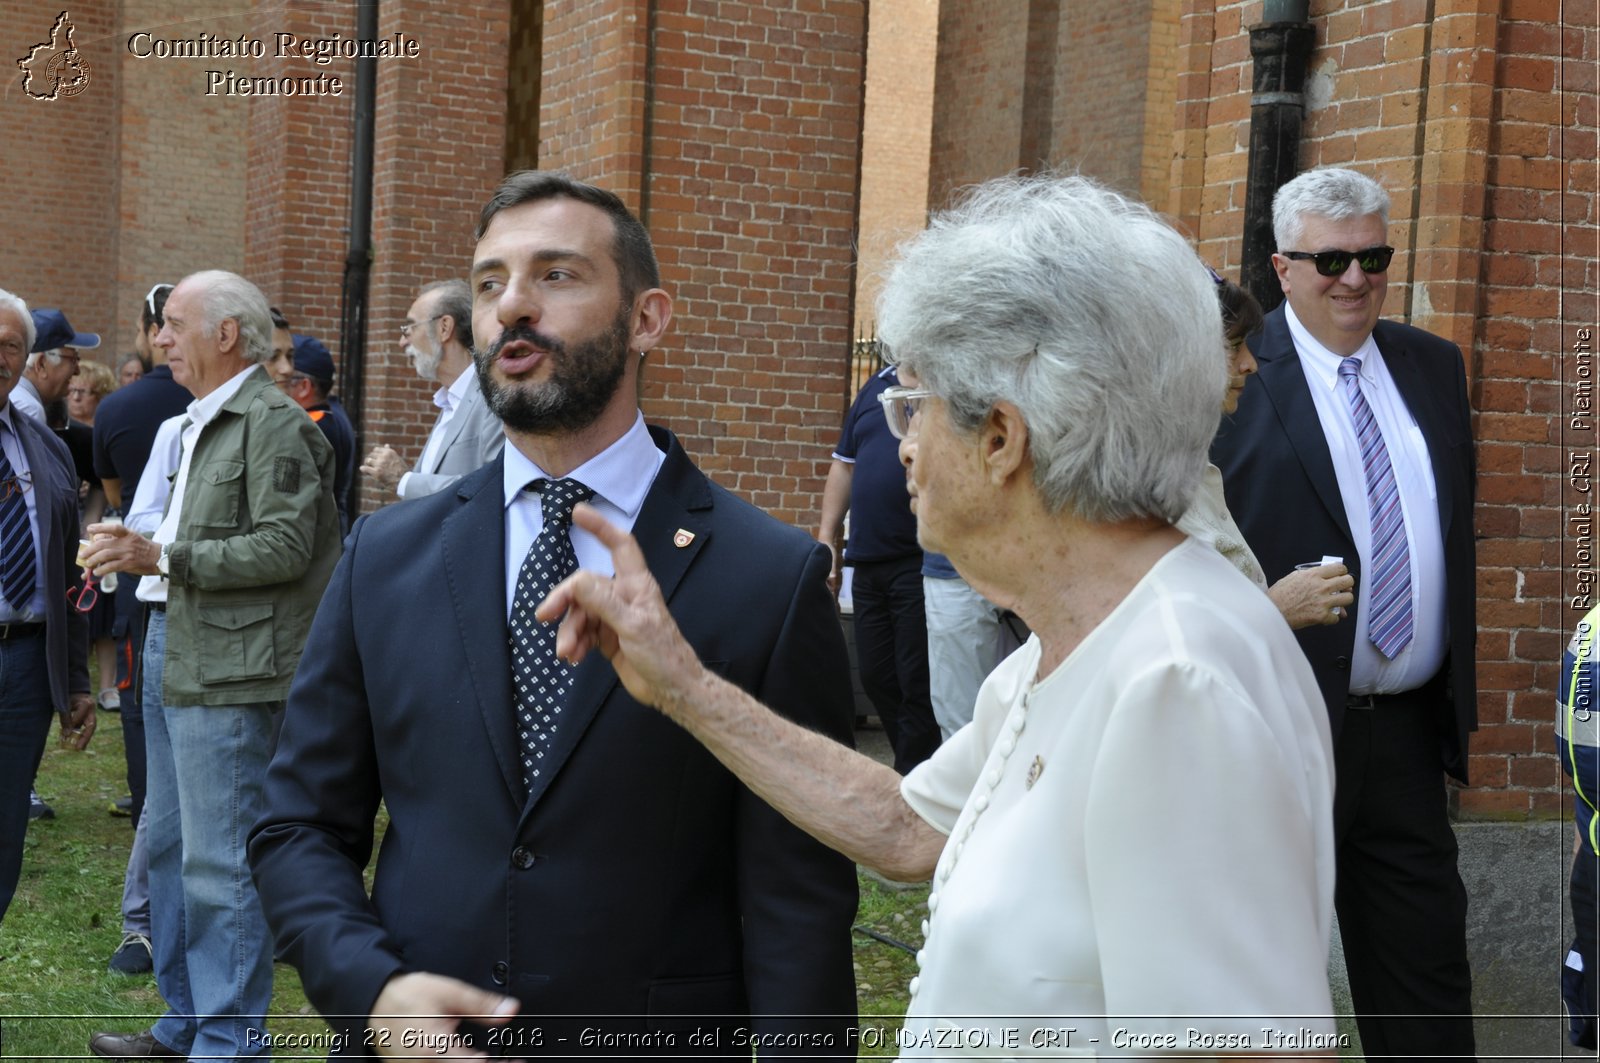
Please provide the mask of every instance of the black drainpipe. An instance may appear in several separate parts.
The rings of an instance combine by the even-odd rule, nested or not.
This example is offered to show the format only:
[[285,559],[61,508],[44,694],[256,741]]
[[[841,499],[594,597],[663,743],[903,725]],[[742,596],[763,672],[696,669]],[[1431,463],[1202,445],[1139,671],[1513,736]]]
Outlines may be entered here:
[[[343,277],[340,336],[341,359],[339,393],[354,427],[356,438],[355,451],[358,456],[365,453],[363,389],[370,273],[373,255],[371,239],[376,57],[357,58],[349,206],[348,245]],[[359,0],[357,36],[360,40],[376,40],[378,33],[378,0]],[[358,485],[353,481],[347,511],[354,515],[357,511]]]
[[1263,22],[1249,29],[1253,64],[1253,87],[1245,214],[1242,248],[1241,282],[1269,312],[1282,301],[1282,293],[1269,257],[1277,250],[1272,228],[1271,205],[1275,192],[1298,173],[1300,140],[1304,111],[1304,89],[1315,32],[1308,19],[1309,0],[1264,0]]

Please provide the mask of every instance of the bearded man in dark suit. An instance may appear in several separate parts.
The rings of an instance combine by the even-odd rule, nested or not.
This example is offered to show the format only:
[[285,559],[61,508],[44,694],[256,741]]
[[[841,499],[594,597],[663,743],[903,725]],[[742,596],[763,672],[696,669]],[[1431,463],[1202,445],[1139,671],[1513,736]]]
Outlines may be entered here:
[[[359,1051],[402,1050],[405,1037],[460,1035],[462,1016],[500,1025],[470,1026],[479,1047],[516,1056],[571,1050],[583,1027],[604,1031],[611,1054],[705,1054],[688,1037],[720,1026],[725,1047],[739,1027],[786,1042],[790,1054],[844,1052],[855,1009],[849,933],[856,905],[853,866],[789,825],[672,723],[630,698],[599,655],[575,668],[554,658],[554,627],[532,620],[533,607],[574,564],[610,566],[609,552],[589,533],[570,527],[570,507],[583,498],[634,533],[702,660],[804,724],[848,742],[853,718],[845,648],[827,587],[828,551],[709,482],[667,431],[646,426],[636,400],[640,361],[663,337],[672,314],[646,231],[615,195],[554,173],[510,175],[482,211],[472,275],[476,372],[509,442],[495,461],[437,494],[382,510],[356,524],[310,636],[269,780],[268,812],[251,837],[252,863],[269,922],[311,999]],[[362,884],[380,798],[390,817],[370,898]],[[589,1016],[568,1029],[555,1016]]]

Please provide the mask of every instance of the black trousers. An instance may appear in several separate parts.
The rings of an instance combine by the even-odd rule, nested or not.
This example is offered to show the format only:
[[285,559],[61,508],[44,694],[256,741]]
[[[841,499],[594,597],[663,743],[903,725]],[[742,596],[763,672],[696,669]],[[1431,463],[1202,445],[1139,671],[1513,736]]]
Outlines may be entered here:
[[863,688],[871,700],[895,754],[895,768],[902,776],[931,755],[941,742],[941,732],[934,717],[929,690],[928,644],[921,572],[921,554],[908,558],[882,562],[854,563],[852,593],[858,665]]
[[1432,683],[1426,690],[1380,699],[1376,708],[1347,710],[1336,746],[1335,834],[1337,849],[1336,906],[1362,1047],[1368,1059],[1471,1059],[1476,1054],[1471,1014],[1471,976],[1466,949],[1467,896],[1457,868],[1458,847],[1447,813],[1438,724],[1448,713]]

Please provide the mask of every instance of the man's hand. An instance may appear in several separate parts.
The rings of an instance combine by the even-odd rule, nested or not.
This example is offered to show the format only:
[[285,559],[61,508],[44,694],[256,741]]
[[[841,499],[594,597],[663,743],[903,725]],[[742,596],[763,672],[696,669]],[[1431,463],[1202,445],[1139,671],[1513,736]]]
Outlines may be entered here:
[[92,541],[80,551],[82,564],[98,578],[109,572],[124,572],[140,575],[159,574],[158,564],[161,548],[158,544],[121,524],[102,524],[91,524],[86,530]]
[[835,543],[825,540],[818,540],[829,549],[831,561],[830,571],[826,579],[826,585],[837,602],[842,586],[842,570],[839,550]]
[[382,987],[367,1025],[370,1045],[381,1055],[394,1057],[461,1058],[486,1058],[486,1051],[455,1044],[451,1035],[456,1034],[463,1018],[487,1025],[505,1025],[519,1010],[519,1001],[448,977],[421,972],[395,975]]
[[97,723],[93,696],[88,693],[74,693],[69,696],[69,708],[59,713],[60,725],[60,740],[63,747],[81,752],[87,747],[94,733]]
[[1311,626],[1336,624],[1348,615],[1348,607],[1354,603],[1354,580],[1343,563],[1335,563],[1307,569],[1298,569],[1287,574],[1269,589],[1269,596],[1294,630]]
[[362,474],[377,481],[388,488],[393,489],[408,470],[407,466],[396,451],[386,445],[379,445],[374,448],[359,468]]
[[573,523],[595,535],[611,551],[616,575],[610,579],[588,570],[579,570],[552,590],[535,613],[544,623],[561,619],[556,646],[557,656],[576,664],[596,647],[610,660],[628,692],[639,702],[665,709],[682,700],[705,671],[674,620],[634,538],[606,520],[593,507],[580,503],[573,511]]

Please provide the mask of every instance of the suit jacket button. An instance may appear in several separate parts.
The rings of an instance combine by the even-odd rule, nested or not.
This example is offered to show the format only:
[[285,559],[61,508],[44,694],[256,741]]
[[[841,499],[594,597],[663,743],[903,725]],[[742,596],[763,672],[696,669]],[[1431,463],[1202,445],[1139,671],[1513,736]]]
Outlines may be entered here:
[[495,963],[492,969],[492,980],[497,985],[503,985],[507,984],[509,977],[509,965],[503,961]]
[[1350,658],[1341,656],[1335,659],[1335,665],[1338,670],[1343,671],[1348,671],[1350,666]]
[[513,851],[511,855],[512,864],[519,870],[528,870],[535,862],[535,856],[530,850],[522,846],[518,846]]

